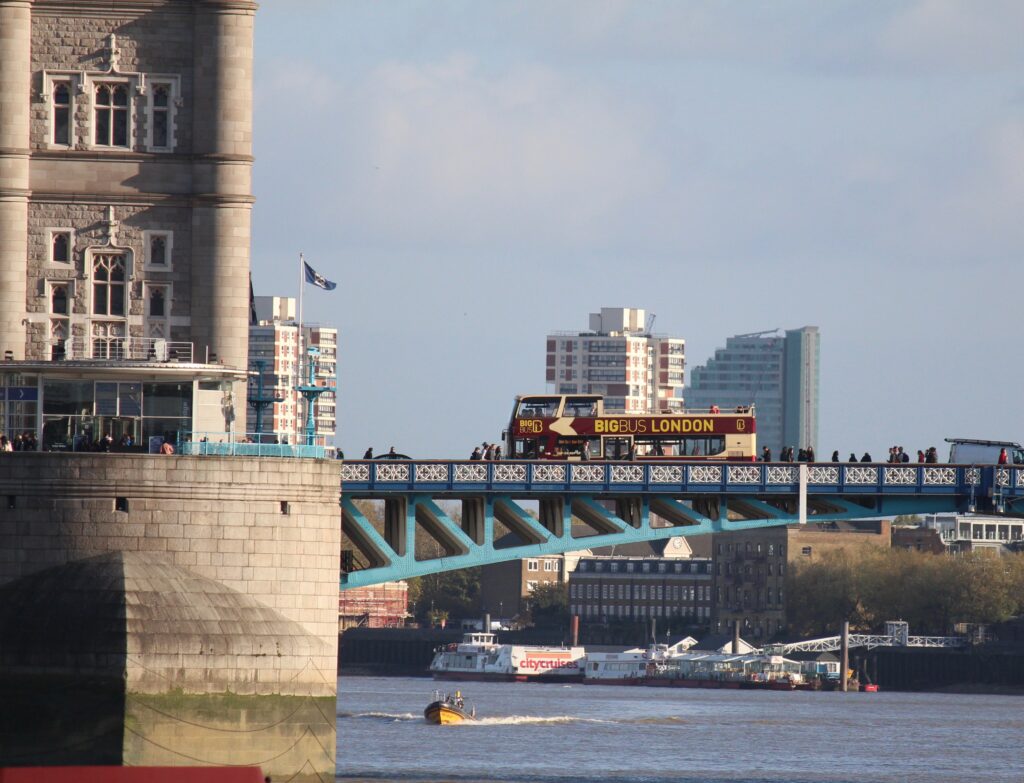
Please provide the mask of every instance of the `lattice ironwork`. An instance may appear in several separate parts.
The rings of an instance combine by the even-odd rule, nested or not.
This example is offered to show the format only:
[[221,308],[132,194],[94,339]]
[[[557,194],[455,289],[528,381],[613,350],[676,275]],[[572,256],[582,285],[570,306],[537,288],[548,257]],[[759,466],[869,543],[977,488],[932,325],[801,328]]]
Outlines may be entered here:
[[966,482],[971,485],[980,485],[980,477],[981,473],[979,468],[968,468],[966,471]]
[[369,464],[343,464],[341,467],[341,482],[369,482],[370,476]]
[[535,483],[566,483],[566,465],[549,465],[537,464],[533,466],[533,474],[532,478]]
[[952,486],[956,484],[956,469],[949,467],[925,467],[923,470],[923,484],[931,486]]
[[[493,466],[493,479],[494,483],[518,483],[523,484],[527,482],[527,466],[523,464],[506,464],[498,463]],[[472,466],[486,469],[486,466]]]
[[449,475],[447,464],[416,464],[415,469],[415,476],[417,481],[447,483]]
[[745,465],[747,466],[728,466],[727,475],[728,484],[758,484],[761,480],[761,470],[759,466]]
[[1016,487],[1024,487],[1024,470],[1019,469],[1015,469],[1014,472],[1016,476]]
[[838,484],[840,472],[838,466],[810,466],[808,469],[808,484]]
[[[487,478],[487,465],[483,464],[475,463],[473,464],[456,464],[454,467],[455,482],[478,483],[486,482]],[[496,475],[499,467],[507,467],[505,466],[495,466]]]
[[611,465],[611,483],[642,483],[644,478],[644,470],[642,466],[638,465]]
[[1010,470],[1007,468],[998,468],[995,473],[995,485],[1001,487],[1006,487],[1010,486]]
[[573,483],[603,483],[605,479],[604,471],[604,466],[598,465],[573,465],[571,471],[571,479]]
[[887,485],[912,486],[916,485],[917,481],[917,469],[909,467],[884,467],[883,483]]
[[867,485],[876,484],[878,480],[878,469],[874,467],[845,467],[845,483],[849,485]]
[[722,466],[690,466],[688,469],[688,479],[690,483],[703,484],[716,484],[722,482]]
[[376,480],[379,482],[408,482],[410,478],[410,466],[407,464],[402,464],[381,463],[375,465]]
[[798,468],[789,466],[767,466],[767,483],[772,484],[786,484],[797,483],[799,479]]
[[651,483],[658,484],[681,484],[683,480],[682,466],[672,466],[658,465],[651,467]]

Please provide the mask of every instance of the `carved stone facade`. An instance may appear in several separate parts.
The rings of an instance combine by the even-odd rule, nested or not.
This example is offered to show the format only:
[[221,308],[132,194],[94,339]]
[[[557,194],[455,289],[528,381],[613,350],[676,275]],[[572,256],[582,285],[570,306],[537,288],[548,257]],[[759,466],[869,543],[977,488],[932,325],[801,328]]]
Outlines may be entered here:
[[253,2],[246,0],[0,0],[0,349],[15,360],[44,361],[89,357],[93,339],[110,333],[127,338],[150,338],[193,343],[195,357],[243,370],[247,366],[248,280],[250,254]]

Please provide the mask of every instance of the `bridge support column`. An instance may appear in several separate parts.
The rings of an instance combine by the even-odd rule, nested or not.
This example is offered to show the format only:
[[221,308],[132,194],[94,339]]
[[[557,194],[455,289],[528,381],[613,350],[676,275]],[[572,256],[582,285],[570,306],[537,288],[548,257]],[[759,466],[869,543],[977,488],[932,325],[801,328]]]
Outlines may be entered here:
[[461,525],[463,530],[476,544],[481,545],[485,543],[486,537],[487,501],[484,497],[464,498],[462,504],[462,514]]
[[384,532],[386,541],[399,557],[404,557],[407,552],[407,547],[409,543],[407,534],[408,526],[408,498],[401,497],[389,498],[385,500],[385,521]]
[[539,505],[540,521],[542,526],[549,531],[555,536],[560,538],[564,536],[565,532],[565,506],[564,499],[560,497],[553,498],[542,498]]
[[634,528],[638,529],[643,526],[644,518],[644,505],[642,499],[638,497],[631,497],[627,498],[617,498],[615,501],[615,512],[618,517]]

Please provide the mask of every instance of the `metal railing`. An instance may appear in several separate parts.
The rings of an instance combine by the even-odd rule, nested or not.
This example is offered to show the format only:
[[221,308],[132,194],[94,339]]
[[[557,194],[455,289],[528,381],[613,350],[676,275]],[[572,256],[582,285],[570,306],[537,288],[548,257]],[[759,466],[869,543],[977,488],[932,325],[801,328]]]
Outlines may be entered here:
[[158,338],[120,337],[98,337],[90,338],[74,337],[60,342],[56,346],[64,351],[62,357],[59,349],[54,358],[70,361],[77,360],[132,361],[155,362],[175,362],[192,363],[194,359],[194,345],[190,342],[179,342]]
[[320,445],[303,445],[278,442],[275,436],[265,433],[238,433],[193,431],[181,433],[175,449],[180,455],[203,456],[306,458],[325,459],[328,455],[327,447]]

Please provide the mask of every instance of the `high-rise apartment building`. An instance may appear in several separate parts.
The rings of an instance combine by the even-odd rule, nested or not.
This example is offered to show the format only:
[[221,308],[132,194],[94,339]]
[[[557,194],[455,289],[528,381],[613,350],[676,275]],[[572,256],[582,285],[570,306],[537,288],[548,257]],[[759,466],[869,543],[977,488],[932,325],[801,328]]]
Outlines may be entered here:
[[66,450],[107,435],[138,449],[155,437],[177,437],[186,431],[232,431],[244,409],[250,243],[252,144],[252,40],[256,3],[245,0],[130,2],[0,0],[0,358],[0,431],[35,434],[38,448]]
[[724,410],[753,403],[756,407],[758,447],[770,447],[774,458],[778,458],[784,445],[798,449],[810,446],[817,450],[819,404],[819,331],[817,327],[808,326],[780,333],[774,331],[730,337],[705,365],[692,368],[690,382],[686,392],[689,408],[696,409],[717,405]]
[[[264,408],[260,432],[274,437],[281,442],[293,442],[304,435],[306,422],[305,402],[295,386],[308,383],[306,350],[311,347],[318,348],[314,385],[328,388],[314,403],[316,445],[328,445],[334,442],[336,423],[337,349],[337,329],[318,325],[303,324],[301,339],[296,314],[296,299],[287,297],[257,296],[254,300],[256,323],[249,326],[249,352],[251,369],[256,374],[258,363],[262,363],[263,397],[280,399]],[[256,408],[250,403],[247,416],[247,432],[256,433]],[[254,376],[249,380],[249,399],[257,397],[258,385]]]
[[556,332],[547,336],[546,381],[558,394],[602,394],[605,398],[605,409],[618,412],[637,413],[682,410],[685,355],[685,339],[651,334],[644,309],[626,308],[602,308],[599,313],[590,314],[589,332]]

